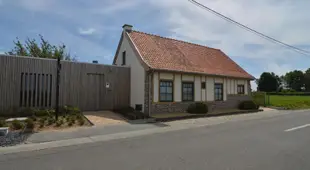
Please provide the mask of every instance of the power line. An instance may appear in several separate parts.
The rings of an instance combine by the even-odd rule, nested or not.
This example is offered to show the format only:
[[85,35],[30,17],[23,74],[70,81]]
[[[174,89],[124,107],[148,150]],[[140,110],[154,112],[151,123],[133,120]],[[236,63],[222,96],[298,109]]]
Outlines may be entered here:
[[214,14],[220,17],[225,20],[234,24],[235,24],[240,27],[265,39],[273,42],[274,43],[279,44],[283,46],[287,47],[301,54],[310,56],[310,52],[299,48],[288,44],[280,41],[276,39],[266,35],[251,28],[224,15],[202,4],[194,0],[188,0],[188,1],[201,8],[205,9]]

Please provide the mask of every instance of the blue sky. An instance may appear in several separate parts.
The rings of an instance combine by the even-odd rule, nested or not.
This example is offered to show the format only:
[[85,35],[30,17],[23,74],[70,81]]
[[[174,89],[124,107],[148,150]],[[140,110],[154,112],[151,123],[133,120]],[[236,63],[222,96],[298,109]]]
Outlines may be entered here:
[[[264,71],[272,71],[279,75],[295,69],[305,70],[310,67],[310,56],[305,56],[269,42],[221,19],[193,5],[186,0],[93,0],[89,1],[81,0],[0,0],[0,54],[9,50],[14,46],[12,42],[17,36],[23,41],[26,37],[37,38],[40,33],[52,43],[63,43],[67,45],[71,54],[76,55],[79,61],[90,62],[97,59],[100,63],[111,64],[120,36],[123,23],[131,24],[137,30],[197,43],[221,49],[240,65],[257,78]],[[310,51],[310,14],[309,9],[310,1],[306,0],[293,1],[289,0],[262,0],[258,1],[240,0],[200,0],[200,2],[225,15],[268,35],[287,43]]]

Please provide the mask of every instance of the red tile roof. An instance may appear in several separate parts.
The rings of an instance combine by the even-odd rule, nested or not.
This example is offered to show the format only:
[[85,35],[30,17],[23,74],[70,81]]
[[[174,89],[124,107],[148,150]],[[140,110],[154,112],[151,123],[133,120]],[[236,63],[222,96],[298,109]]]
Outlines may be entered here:
[[224,76],[233,77],[237,77],[249,79],[255,78],[249,74],[220,50],[178,40],[167,38],[162,37],[155,35],[145,33],[136,31],[132,31],[128,33],[128,34],[139,52],[144,62],[153,69],[175,71],[204,74]]

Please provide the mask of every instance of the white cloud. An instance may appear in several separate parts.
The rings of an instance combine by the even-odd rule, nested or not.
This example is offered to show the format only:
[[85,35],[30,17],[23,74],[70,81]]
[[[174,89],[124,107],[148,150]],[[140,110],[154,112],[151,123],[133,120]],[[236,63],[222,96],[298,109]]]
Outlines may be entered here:
[[[18,0],[13,4],[32,12],[41,12],[47,20],[51,20],[51,27],[57,26],[57,32],[51,29],[51,33],[58,39],[62,38],[68,41],[74,38],[74,47],[81,46],[85,43],[90,46],[96,46],[96,52],[105,56],[104,54],[114,53],[113,49],[109,49],[99,50],[104,46],[100,40],[108,34],[108,38],[118,39],[120,33],[114,30],[120,31],[120,26],[126,22],[131,22],[137,27],[149,29],[140,31],[158,32],[153,27],[160,28],[168,36],[184,40],[198,43],[221,49],[233,58],[240,57],[245,60],[255,61],[256,65],[250,65],[246,63],[241,64],[247,68],[256,67],[255,71],[249,72],[256,76],[265,71],[271,71],[281,74],[287,70],[298,68],[296,60],[302,59],[300,55],[285,48],[269,42],[238,27],[206,11],[195,6],[186,0],[117,0],[107,0],[103,1],[99,0],[88,1],[80,0],[73,1],[53,0]],[[305,0],[297,1],[262,0],[258,1],[240,0],[197,0],[200,2],[223,14],[228,16],[248,26],[282,41],[295,45],[301,45],[310,44],[310,37],[307,35],[310,28],[310,16],[308,10],[310,2]],[[146,16],[150,16],[149,20],[142,20],[137,15],[144,9]],[[246,44],[259,44],[260,48],[253,50],[247,48]],[[90,54],[95,55],[90,48],[82,52],[82,55]],[[73,33],[84,35],[94,35],[82,37]],[[69,31],[70,35],[61,33]],[[302,60],[304,63],[309,60]],[[71,26],[73,30],[69,28]]]
[[[296,68],[296,63],[291,62],[302,58],[299,54],[270,42],[240,28],[194,5],[186,0],[172,0],[168,1],[164,0],[151,0],[150,2],[166,13],[166,18],[162,18],[164,23],[166,23],[173,37],[189,41],[207,44],[208,41],[220,41],[221,43],[212,45],[212,47],[219,48],[231,56],[238,56],[257,61],[258,65],[253,65],[253,67],[260,67],[262,71],[272,71],[278,74],[282,74],[289,70]],[[290,1],[275,1],[263,0],[259,1],[237,0],[197,0],[201,3],[206,5],[211,8],[248,26],[261,32],[292,45],[297,44],[310,44],[310,37],[306,36],[310,27],[310,17],[307,6],[310,6],[310,1],[294,1],[294,3]],[[260,44],[264,46],[257,50],[249,50],[245,48],[245,44]]]
[[53,8],[56,4],[57,2],[53,0],[18,0],[20,1],[16,3],[25,8],[32,11],[42,11],[51,10],[55,10],[55,8]]
[[140,2],[143,2],[140,0],[120,0],[116,1],[112,0],[106,0],[103,6],[98,5],[97,8],[91,9],[92,13],[98,14],[102,14],[107,15],[115,13],[120,11],[132,9],[137,6],[138,6]]
[[92,28],[85,29],[79,28],[78,32],[80,33],[78,34],[85,35],[91,35],[95,33],[96,31],[96,29]]

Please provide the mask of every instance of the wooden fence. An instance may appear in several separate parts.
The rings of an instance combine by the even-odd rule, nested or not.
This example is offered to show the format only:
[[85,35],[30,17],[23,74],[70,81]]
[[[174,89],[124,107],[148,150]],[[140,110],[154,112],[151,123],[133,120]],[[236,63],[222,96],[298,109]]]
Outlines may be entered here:
[[[98,64],[61,61],[60,82],[60,105],[69,105],[76,106],[85,111],[108,110],[128,106],[130,102],[130,68]],[[55,107],[56,74],[57,61],[52,59],[45,59],[26,57],[18,57],[14,56],[0,55],[0,111],[4,111],[11,108],[31,107],[40,108],[50,108]]]

